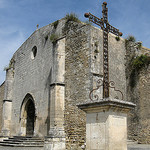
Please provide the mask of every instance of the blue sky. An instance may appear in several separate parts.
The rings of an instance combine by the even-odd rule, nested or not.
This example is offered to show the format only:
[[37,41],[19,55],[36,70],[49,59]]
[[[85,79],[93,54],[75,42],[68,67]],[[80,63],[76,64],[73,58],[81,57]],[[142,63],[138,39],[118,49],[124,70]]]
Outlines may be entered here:
[[[39,24],[39,27],[42,27],[64,17],[68,13],[73,12],[77,14],[81,21],[87,20],[82,16],[86,12],[90,12],[98,17],[102,17],[101,9],[102,10],[101,4],[105,1],[103,0],[0,0],[0,85],[5,79],[5,71],[2,70],[8,65],[11,58],[13,54],[21,45],[36,29],[36,25]],[[117,28],[119,28],[122,33],[123,31],[123,37],[127,37],[129,35],[134,35],[138,41],[142,41],[144,46],[150,48],[150,0],[105,0],[108,4],[109,23]]]

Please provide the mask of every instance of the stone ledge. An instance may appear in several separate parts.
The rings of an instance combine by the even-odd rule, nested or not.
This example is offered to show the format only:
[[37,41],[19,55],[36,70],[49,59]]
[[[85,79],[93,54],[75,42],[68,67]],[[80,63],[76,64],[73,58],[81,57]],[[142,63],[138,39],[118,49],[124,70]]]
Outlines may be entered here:
[[81,109],[86,112],[89,111],[95,111],[99,110],[104,111],[107,109],[107,110],[110,109],[117,109],[119,111],[128,111],[135,108],[136,105],[130,102],[125,101],[116,99],[105,98],[107,99],[103,99],[95,101],[87,101],[83,103],[78,103],[77,106]]

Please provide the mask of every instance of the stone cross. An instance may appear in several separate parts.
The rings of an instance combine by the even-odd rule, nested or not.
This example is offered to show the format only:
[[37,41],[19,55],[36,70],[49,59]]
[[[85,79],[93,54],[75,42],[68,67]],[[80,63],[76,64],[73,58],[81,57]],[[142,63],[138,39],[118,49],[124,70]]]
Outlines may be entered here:
[[99,26],[100,26],[103,31],[103,98],[108,98],[109,96],[109,89],[110,85],[109,78],[109,65],[108,56],[109,58],[108,51],[108,33],[110,32],[114,34],[119,37],[120,36],[122,36],[122,33],[117,29],[112,26],[108,23],[108,12],[107,3],[105,2],[103,2],[102,6],[102,10],[103,18],[99,19],[99,18],[95,16],[90,13],[86,13],[83,15],[87,18],[89,18],[89,21],[94,23]]

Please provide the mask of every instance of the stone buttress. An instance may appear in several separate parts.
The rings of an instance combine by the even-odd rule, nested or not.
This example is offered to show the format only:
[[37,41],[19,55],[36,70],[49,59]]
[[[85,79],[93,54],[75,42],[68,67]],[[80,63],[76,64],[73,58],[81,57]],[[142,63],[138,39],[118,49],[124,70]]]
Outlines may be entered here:
[[10,134],[11,128],[11,122],[12,106],[12,101],[13,85],[14,75],[13,68],[10,68],[6,70],[6,75],[5,86],[5,90],[3,104],[3,118],[2,133],[3,136],[10,136],[11,132]]
[[65,88],[64,80],[65,68],[65,38],[58,40],[57,44],[55,45],[54,46],[54,64],[52,70],[52,80],[50,86],[50,100],[51,98],[50,105],[50,126],[49,135],[47,138],[46,144],[45,145],[45,149],[56,150],[60,149],[61,150],[65,150],[65,141],[64,122],[64,112]]

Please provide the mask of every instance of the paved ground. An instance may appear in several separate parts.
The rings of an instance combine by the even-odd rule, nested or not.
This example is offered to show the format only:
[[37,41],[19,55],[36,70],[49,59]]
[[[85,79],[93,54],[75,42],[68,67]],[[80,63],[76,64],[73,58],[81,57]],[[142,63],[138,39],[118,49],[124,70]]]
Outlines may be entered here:
[[33,147],[6,147],[0,146],[0,150],[43,150],[43,148]]
[[[29,147],[31,148],[27,147],[6,147],[0,146],[0,150],[43,150],[43,148],[33,147]],[[136,144],[134,145],[128,145],[128,150],[150,150],[150,145]]]
[[136,144],[132,145],[128,145],[128,150],[150,150],[150,145],[140,144]]

